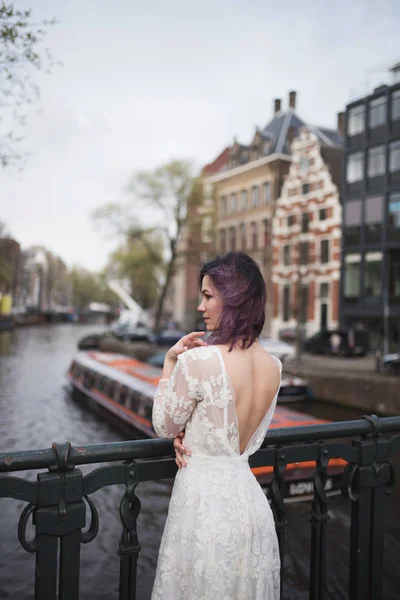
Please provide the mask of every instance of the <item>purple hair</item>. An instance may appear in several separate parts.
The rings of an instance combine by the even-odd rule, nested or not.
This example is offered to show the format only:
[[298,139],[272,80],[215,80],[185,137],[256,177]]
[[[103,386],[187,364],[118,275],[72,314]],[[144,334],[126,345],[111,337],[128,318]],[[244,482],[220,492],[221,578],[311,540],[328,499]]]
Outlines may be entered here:
[[240,343],[242,349],[248,348],[256,341],[262,330],[265,320],[265,308],[267,296],[265,283],[257,263],[250,257],[244,253],[238,252],[230,252],[205,263],[200,269],[200,288],[205,275],[209,277],[222,299],[223,305],[218,327],[211,335],[208,341],[209,344],[223,344],[230,343],[230,351],[236,343]]

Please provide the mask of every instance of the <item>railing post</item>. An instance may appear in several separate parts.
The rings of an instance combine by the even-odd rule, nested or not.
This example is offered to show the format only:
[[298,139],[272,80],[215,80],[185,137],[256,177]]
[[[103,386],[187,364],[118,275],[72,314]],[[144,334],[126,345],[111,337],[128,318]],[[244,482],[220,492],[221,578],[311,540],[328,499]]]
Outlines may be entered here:
[[287,520],[285,512],[284,500],[284,496],[283,492],[285,483],[284,480],[284,474],[287,464],[286,451],[282,448],[277,448],[275,456],[274,475],[270,489],[271,507],[274,515],[275,525],[278,540],[281,566],[280,593],[282,596],[283,580],[282,575],[283,571],[285,535],[287,524]]
[[316,472],[314,478],[314,494],[311,511],[311,522],[312,526],[311,543],[310,584],[310,600],[323,600],[325,593],[326,542],[327,534],[327,522],[330,518],[328,513],[325,486],[327,479],[327,470],[329,459],[329,445],[320,443],[320,456],[316,463]]
[[349,596],[352,600],[383,600],[383,564],[384,538],[383,534],[384,514],[384,496],[391,493],[394,488],[394,474],[392,465],[387,461],[390,454],[390,444],[385,440],[379,438],[374,440],[353,441],[353,445],[359,449],[359,462],[351,464],[347,467],[345,475],[345,493],[352,503],[351,512],[350,567]]
[[136,590],[137,566],[138,556],[141,548],[138,540],[137,529],[137,519],[140,513],[141,505],[139,498],[136,496],[135,491],[139,482],[137,465],[134,460],[126,464],[127,470],[126,490],[120,504],[120,513],[123,529],[119,544],[120,568],[120,581],[119,600],[136,600]]
[[34,514],[34,524],[36,528],[36,561],[35,600],[49,600],[56,599],[57,595],[58,538],[60,537],[59,585],[59,600],[68,600],[72,598],[79,598],[80,546],[81,529],[85,526],[85,507],[82,497],[82,474],[80,470],[75,470],[71,472],[62,472],[40,473],[38,477],[38,500]]

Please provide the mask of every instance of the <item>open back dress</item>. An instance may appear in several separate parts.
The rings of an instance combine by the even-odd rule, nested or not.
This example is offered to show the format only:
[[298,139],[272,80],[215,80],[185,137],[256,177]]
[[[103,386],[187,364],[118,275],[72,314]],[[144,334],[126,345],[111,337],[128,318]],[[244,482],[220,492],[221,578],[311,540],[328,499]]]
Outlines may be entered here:
[[[180,469],[176,476],[159,553],[157,569],[151,600],[279,600],[280,559],[273,515],[266,497],[249,467],[248,457],[260,448],[269,427],[276,405],[278,390],[269,409],[241,455],[238,423],[235,400],[235,392],[225,367],[222,354],[218,346],[209,345],[189,350],[178,356],[177,363],[169,379],[161,379],[154,399],[153,424],[158,436],[165,438],[175,438],[180,431],[185,430],[185,443],[192,455],[185,457],[187,467]],[[280,369],[282,364],[274,357]]]

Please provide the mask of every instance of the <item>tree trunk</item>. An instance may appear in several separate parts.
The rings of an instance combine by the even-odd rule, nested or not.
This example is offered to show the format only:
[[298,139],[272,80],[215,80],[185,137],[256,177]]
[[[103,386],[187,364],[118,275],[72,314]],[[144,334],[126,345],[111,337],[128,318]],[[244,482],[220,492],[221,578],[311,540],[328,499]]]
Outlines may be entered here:
[[166,279],[159,298],[157,308],[155,322],[155,330],[157,331],[159,328],[165,301],[170,283],[173,275],[176,257],[176,245],[171,242],[171,258],[169,262],[166,275]]

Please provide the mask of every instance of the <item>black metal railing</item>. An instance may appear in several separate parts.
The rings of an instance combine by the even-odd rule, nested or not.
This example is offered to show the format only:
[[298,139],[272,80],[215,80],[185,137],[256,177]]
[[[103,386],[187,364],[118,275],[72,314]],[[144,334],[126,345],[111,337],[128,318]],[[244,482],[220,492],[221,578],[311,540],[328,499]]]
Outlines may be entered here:
[[[95,491],[110,485],[125,484],[125,491],[119,507],[122,529],[118,552],[120,557],[119,600],[132,600],[136,598],[137,563],[140,549],[136,523],[141,505],[136,493],[139,482],[174,477],[176,472],[171,442],[162,440],[143,440],[72,447],[69,442],[52,445],[51,449],[0,454],[0,496],[21,500],[27,503],[19,519],[18,537],[25,550],[36,555],[35,600],[77,600],[79,596],[80,545],[91,542],[97,535],[99,523],[97,510],[90,497]],[[381,600],[383,585],[383,546],[384,496],[393,492],[395,480],[392,458],[400,449],[400,417],[379,418],[373,415],[361,420],[272,430],[268,434],[262,448],[250,460],[251,467],[272,466],[275,471],[269,492],[277,530],[283,564],[287,523],[283,493],[285,469],[289,463],[315,461],[316,467],[313,482],[314,491],[311,510],[310,600],[323,600],[325,592],[325,575],[328,502],[325,491],[329,459],[340,458],[348,462],[342,477],[342,493],[351,503],[350,561],[349,600]],[[37,475],[37,482],[29,481],[3,473],[47,468]],[[98,468],[84,476],[77,465],[117,462]],[[35,539],[27,541],[26,528],[31,515],[35,529]],[[84,532],[87,505],[92,519],[89,528]]]

